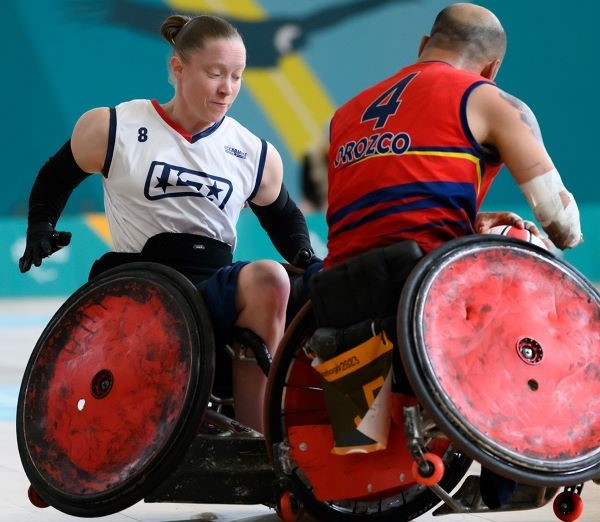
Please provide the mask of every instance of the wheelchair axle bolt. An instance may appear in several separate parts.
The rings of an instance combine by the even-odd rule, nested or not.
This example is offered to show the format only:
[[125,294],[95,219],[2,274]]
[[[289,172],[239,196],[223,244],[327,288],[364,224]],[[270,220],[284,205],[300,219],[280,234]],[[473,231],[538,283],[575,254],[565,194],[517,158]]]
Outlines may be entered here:
[[516,347],[517,353],[523,362],[532,365],[539,364],[543,357],[543,351],[542,347],[534,338],[524,337],[517,340]]
[[98,372],[93,378],[91,384],[91,390],[93,397],[97,399],[101,399],[107,396],[110,392],[112,388],[114,379],[111,371],[107,369],[103,369]]

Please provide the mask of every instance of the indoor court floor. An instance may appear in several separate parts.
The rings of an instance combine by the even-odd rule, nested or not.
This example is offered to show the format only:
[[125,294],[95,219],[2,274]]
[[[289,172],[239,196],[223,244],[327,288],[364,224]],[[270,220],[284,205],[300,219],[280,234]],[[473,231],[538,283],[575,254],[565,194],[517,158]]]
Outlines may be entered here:
[[[0,399],[0,522],[65,522],[83,520],[60,512],[53,508],[39,509],[30,504],[27,495],[29,483],[21,465],[16,445],[15,424],[16,406],[20,382],[32,349],[46,324],[61,304],[61,300],[54,299],[0,300]],[[103,522],[177,522],[181,521],[202,522],[273,522],[280,520],[273,510],[263,506],[243,506],[188,504],[148,504],[141,502],[117,514],[93,519]],[[549,522],[558,520],[553,513],[551,504],[534,510],[499,513],[446,515],[434,517],[430,512],[416,519],[420,522],[442,521],[455,522]],[[584,510],[579,522],[600,522],[600,487],[590,482],[583,489]],[[306,522],[312,519],[305,517]]]

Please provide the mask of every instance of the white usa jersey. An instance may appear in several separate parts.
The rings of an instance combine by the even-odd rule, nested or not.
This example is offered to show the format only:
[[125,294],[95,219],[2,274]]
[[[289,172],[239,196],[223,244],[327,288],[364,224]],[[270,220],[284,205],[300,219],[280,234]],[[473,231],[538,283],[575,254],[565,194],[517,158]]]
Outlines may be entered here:
[[155,100],[134,100],[117,105],[111,112],[108,152],[104,169],[104,198],[105,210],[113,242],[113,250],[119,252],[139,252],[149,237],[165,232],[194,234],[212,238],[230,245],[233,252],[236,242],[236,224],[246,201],[253,198],[261,182],[267,148],[267,144],[235,120],[227,116],[207,129],[193,136],[186,133],[171,120]]

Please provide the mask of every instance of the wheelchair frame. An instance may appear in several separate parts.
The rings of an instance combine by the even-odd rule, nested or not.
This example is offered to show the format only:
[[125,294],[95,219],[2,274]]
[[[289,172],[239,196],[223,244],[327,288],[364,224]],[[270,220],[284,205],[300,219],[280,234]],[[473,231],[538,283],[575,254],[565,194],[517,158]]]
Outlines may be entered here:
[[[318,379],[303,348],[316,326],[308,303],[288,327],[269,374],[264,436],[219,413],[211,399],[215,349],[208,311],[192,284],[175,270],[147,262],[116,268],[87,283],[65,302],[46,327],[29,360],[20,390],[17,413],[17,440],[23,466],[31,483],[30,498],[36,506],[51,505],[72,516],[95,517],[117,512],[139,501],[250,504],[261,503],[275,508],[284,521],[297,520],[304,509],[317,519],[345,522],[366,518],[373,521],[410,520],[444,502],[435,514],[487,512],[478,494],[478,476],[467,477],[457,492],[451,495],[474,460],[521,484],[504,510],[533,509],[554,500],[554,511],[561,520],[574,520],[581,510],[580,492],[584,482],[600,477],[600,406],[595,400],[581,401],[575,391],[560,404],[568,404],[566,422],[555,418],[537,430],[554,431],[550,450],[539,449],[535,436],[522,443],[518,435],[521,420],[537,407],[550,408],[558,395],[547,392],[558,382],[562,396],[570,392],[561,382],[572,372],[585,376],[584,385],[595,390],[600,387],[600,372],[596,373],[600,295],[581,273],[547,251],[512,238],[475,236],[454,240],[423,258],[411,273],[400,298],[397,319],[402,366],[417,397],[395,396],[390,445],[386,450],[365,456],[333,456],[328,453],[332,440]],[[470,367],[500,369],[504,363],[516,372],[516,391],[501,389],[518,402],[516,421],[503,420],[517,434],[500,440],[502,413],[495,412],[495,430],[489,431],[484,416],[474,414],[467,405],[487,406],[474,390],[462,388],[461,359],[476,350],[481,339],[511,346],[497,363],[486,349]],[[491,312],[502,315],[504,290],[512,292],[511,307],[535,294],[535,305],[546,313],[527,320],[522,309],[514,311],[505,338],[474,337],[469,345],[469,328],[448,341],[452,326],[468,316],[473,323]],[[550,328],[548,310],[543,303],[551,295],[569,336],[577,340],[578,351],[569,368],[564,366],[564,337],[558,328]],[[136,392],[152,385],[160,389],[147,406]],[[460,353],[461,339],[466,348],[447,366],[443,349],[449,344]],[[143,444],[136,440],[138,423],[145,425]],[[568,429],[575,417],[580,437]],[[135,449],[133,462],[122,452]],[[478,384],[485,389],[486,377],[478,376]],[[115,305],[122,315],[112,317]],[[112,445],[122,438],[118,452]]]

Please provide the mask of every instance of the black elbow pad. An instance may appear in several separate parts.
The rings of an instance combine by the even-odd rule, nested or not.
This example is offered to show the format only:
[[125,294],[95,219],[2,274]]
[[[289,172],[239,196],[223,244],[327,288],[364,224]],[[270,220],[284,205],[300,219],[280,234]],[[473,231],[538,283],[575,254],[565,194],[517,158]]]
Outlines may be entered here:
[[249,205],[257,217],[261,225],[265,230],[278,251],[286,261],[301,267],[314,256],[306,223],[305,217],[290,196],[283,183],[280,193],[273,203],[265,206],[259,206],[249,201]]

